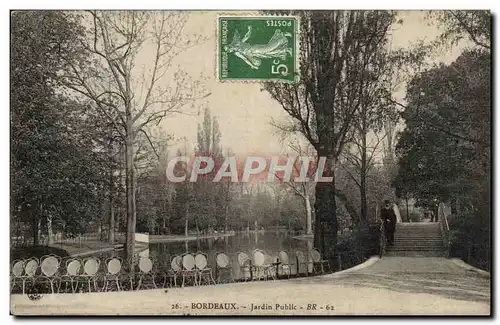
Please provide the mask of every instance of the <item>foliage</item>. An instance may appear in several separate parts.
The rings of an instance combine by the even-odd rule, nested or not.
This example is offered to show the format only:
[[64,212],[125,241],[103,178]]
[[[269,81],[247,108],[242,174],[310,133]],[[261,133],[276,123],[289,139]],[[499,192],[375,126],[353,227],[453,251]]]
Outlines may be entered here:
[[47,246],[30,246],[28,247],[20,247],[12,249],[10,253],[10,257],[11,261],[19,259],[36,258],[40,258],[46,255],[53,254],[62,258],[70,257],[70,254],[65,250],[60,248]]
[[[366,99],[361,93],[365,90],[370,78],[378,74],[370,74],[370,68],[379,57],[373,54],[386,45],[388,29],[395,20],[395,13],[387,11],[302,11],[293,13],[301,16],[301,61],[300,82],[295,84],[267,83],[265,87],[273,99],[277,101],[289,115],[291,123],[279,127],[288,132],[300,132],[310,143],[320,157],[327,157],[324,176],[333,178],[337,160],[351,136],[352,127],[356,122],[356,117],[360,107]],[[315,210],[316,214],[315,245],[330,259],[333,255],[332,249],[337,241],[338,220],[336,215],[335,196],[336,190],[334,177],[332,182],[316,186]],[[372,99],[380,95],[375,88]]]
[[106,187],[108,178],[104,177],[108,167],[108,161],[95,145],[98,140],[99,130],[107,127],[92,118],[92,109],[85,103],[77,102],[63,93],[58,86],[56,73],[62,69],[67,59],[77,64],[80,60],[80,55],[73,45],[80,32],[78,22],[75,18],[60,12],[41,12],[13,12],[12,17],[11,74],[11,214],[14,220],[30,224],[34,230],[35,245],[38,241],[37,227],[45,225],[61,230],[69,234],[81,233],[99,214],[102,202],[101,198]]
[[[206,95],[199,82],[192,80],[187,74],[171,64],[173,59],[182,52],[198,44],[201,39],[198,35],[186,35],[182,33],[187,20],[187,14],[173,11],[150,12],[142,11],[89,11],[84,18],[89,27],[79,42],[86,59],[85,64],[74,64],[69,60],[65,62],[68,67],[61,75],[61,80],[73,93],[90,101],[96,107],[103,118],[112,125],[124,148],[127,227],[126,238],[126,250],[129,258],[134,255],[134,247],[137,216],[136,184],[137,178],[135,165],[141,142],[149,142],[154,153],[159,156],[148,132],[151,125],[158,125],[164,117],[182,111],[185,106]],[[148,59],[152,61],[152,69],[138,68],[140,62]]]
[[[373,163],[367,172],[366,177],[366,198],[367,206],[366,221],[372,221],[376,220],[376,215],[377,207],[387,196],[392,191],[391,184],[391,180],[389,179],[386,166]],[[344,194],[348,203],[353,207],[355,207],[355,214],[351,213],[354,219],[360,219],[361,195],[359,188],[360,184],[353,180],[353,176],[360,171],[353,166],[345,165],[336,170],[337,185],[337,189]]]
[[491,261],[490,257],[491,247],[491,234],[490,221],[488,217],[483,217],[472,211],[463,211],[455,215],[450,218],[450,229],[454,229],[451,233],[451,248],[450,255],[456,257],[460,257],[470,264],[489,271],[491,267]]
[[484,10],[447,10],[443,11],[436,11],[428,13],[428,18],[437,21],[437,24],[445,31],[438,37],[438,44],[443,45],[445,44],[449,46],[454,45],[465,39],[467,39],[472,42],[474,46],[481,48],[484,50],[490,50],[491,46],[492,16],[491,12]]
[[417,206],[434,208],[441,201],[450,203],[454,216],[449,219],[456,218],[462,250],[469,250],[473,247],[481,247],[483,259],[488,255],[485,251],[489,250],[491,183],[491,136],[490,132],[491,98],[490,53],[482,49],[474,49],[463,52],[451,65],[441,64],[414,77],[408,87],[407,98],[408,104],[403,114],[406,128],[402,133],[397,146],[400,168],[395,183],[399,196],[414,196],[417,200]]
[[421,220],[421,216],[420,214],[415,212],[412,212],[409,214],[408,221],[415,222],[420,222]]
[[465,203],[473,204],[474,198],[481,198],[481,193],[489,189],[490,131],[489,127],[490,115],[490,80],[489,55],[473,51],[462,54],[451,66],[441,65],[423,73],[414,79],[409,87],[407,98],[409,104],[403,115],[407,128],[402,133],[396,149],[400,158],[400,170],[396,180],[399,195],[405,192],[412,194],[419,199],[418,204],[435,199],[446,201],[456,197]]
[[[221,136],[216,116],[212,117],[210,111],[207,107],[204,111],[203,122],[198,125],[198,139],[195,157],[209,157],[213,159],[215,165],[211,172],[198,176],[197,182],[193,183],[193,189],[192,194],[193,198],[192,207],[192,212],[196,229],[209,229],[207,228],[217,229],[224,228],[226,205],[229,204],[228,190],[227,186],[231,184],[230,182],[223,182],[215,183],[211,181],[222,164],[223,156],[220,142]],[[202,163],[201,167],[206,167]]]

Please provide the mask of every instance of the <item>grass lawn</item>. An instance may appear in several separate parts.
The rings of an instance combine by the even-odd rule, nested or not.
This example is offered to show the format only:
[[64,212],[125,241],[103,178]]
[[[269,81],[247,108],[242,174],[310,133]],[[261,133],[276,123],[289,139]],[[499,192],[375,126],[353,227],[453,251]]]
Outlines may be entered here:
[[104,249],[112,249],[113,245],[111,243],[95,240],[90,241],[84,241],[80,242],[76,241],[69,241],[54,243],[50,247],[63,249],[68,252],[69,255],[74,255]]

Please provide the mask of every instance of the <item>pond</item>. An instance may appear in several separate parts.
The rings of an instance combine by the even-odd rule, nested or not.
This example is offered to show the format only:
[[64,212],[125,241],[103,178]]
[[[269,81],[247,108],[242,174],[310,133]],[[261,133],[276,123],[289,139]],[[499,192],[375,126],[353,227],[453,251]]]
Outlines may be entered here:
[[[269,232],[263,232],[237,233],[232,236],[213,238],[208,238],[179,242],[150,243],[146,250],[141,251],[138,255],[147,256],[159,265],[170,267],[170,261],[173,256],[179,255],[189,252],[191,253],[202,252],[208,255],[208,265],[215,272],[215,267],[216,263],[215,258],[217,253],[224,252],[229,256],[232,268],[232,275],[233,279],[238,279],[242,277],[238,264],[237,257],[238,252],[246,252],[250,257],[253,249],[259,249],[264,251],[268,257],[268,262],[275,262],[280,251],[284,250],[288,252],[289,258],[291,264],[296,264],[296,249],[305,252],[312,248],[312,240],[297,239],[284,232]],[[228,272],[219,274],[224,282],[230,276]],[[295,265],[291,267],[291,274],[293,275],[297,273]],[[124,252],[114,252],[109,255],[119,255]],[[303,266],[299,271],[305,274],[305,270]],[[107,257],[101,255],[101,258]]]

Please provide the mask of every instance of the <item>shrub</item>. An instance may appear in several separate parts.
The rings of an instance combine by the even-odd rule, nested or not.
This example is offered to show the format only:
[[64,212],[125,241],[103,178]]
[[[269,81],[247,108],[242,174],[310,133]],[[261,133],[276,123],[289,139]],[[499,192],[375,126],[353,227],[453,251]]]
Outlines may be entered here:
[[70,254],[65,250],[60,248],[47,246],[42,246],[40,245],[38,246],[18,247],[11,250],[11,261],[19,259],[25,259],[34,257],[36,258],[40,258],[45,255],[52,254],[56,255],[62,258],[70,257]]

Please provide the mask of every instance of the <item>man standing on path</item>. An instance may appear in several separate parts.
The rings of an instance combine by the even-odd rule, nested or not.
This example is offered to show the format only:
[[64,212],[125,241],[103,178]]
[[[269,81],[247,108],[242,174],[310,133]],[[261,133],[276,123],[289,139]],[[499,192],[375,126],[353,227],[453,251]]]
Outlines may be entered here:
[[389,200],[384,200],[384,205],[381,211],[381,218],[383,223],[384,221],[385,234],[388,244],[392,246],[394,243],[394,236],[396,224],[396,216],[391,203]]
[[430,222],[437,222],[437,219],[433,211],[429,211],[430,218]]

